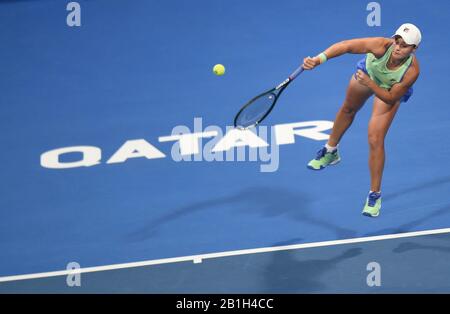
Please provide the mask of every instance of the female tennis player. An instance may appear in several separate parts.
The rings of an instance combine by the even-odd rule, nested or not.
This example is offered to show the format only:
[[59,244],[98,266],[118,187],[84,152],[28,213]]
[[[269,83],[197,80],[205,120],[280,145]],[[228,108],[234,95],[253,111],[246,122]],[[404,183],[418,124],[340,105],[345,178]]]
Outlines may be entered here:
[[421,40],[421,32],[415,25],[407,23],[400,26],[392,38],[375,37],[347,40],[334,44],[314,58],[308,57],[304,59],[303,66],[305,70],[310,70],[330,59],[347,53],[356,54],[366,54],[365,58],[357,63],[357,71],[350,80],[344,101],[336,116],[331,134],[327,143],[317,154],[316,158],[310,161],[307,167],[313,170],[320,170],[330,165],[337,164],[340,160],[338,145],[342,137],[353,121],[356,114],[370,96],[374,95],[373,109],[368,129],[369,155],[369,164],[371,179],[371,187],[363,211],[366,216],[375,217],[379,215],[381,207],[381,183],[385,160],[384,140],[401,102],[406,102],[411,96],[413,91],[412,86],[419,76],[419,63],[414,54]]

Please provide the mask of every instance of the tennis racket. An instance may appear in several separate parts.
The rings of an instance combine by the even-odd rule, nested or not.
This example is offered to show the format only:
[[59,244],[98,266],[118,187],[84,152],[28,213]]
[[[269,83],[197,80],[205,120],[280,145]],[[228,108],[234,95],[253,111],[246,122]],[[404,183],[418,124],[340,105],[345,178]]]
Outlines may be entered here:
[[267,117],[274,107],[278,99],[285,88],[300,74],[304,71],[303,65],[299,66],[287,79],[277,86],[255,97],[245,104],[239,111],[236,115],[234,119],[234,127],[240,129],[248,129],[254,127],[263,121]]

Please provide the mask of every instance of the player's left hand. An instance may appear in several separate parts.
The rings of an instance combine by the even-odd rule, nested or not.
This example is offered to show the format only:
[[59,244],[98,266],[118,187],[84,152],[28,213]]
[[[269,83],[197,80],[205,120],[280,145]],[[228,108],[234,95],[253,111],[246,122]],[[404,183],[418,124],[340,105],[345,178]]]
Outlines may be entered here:
[[358,70],[356,74],[356,78],[359,83],[365,86],[369,86],[369,85],[372,81],[368,75],[364,72],[362,70]]

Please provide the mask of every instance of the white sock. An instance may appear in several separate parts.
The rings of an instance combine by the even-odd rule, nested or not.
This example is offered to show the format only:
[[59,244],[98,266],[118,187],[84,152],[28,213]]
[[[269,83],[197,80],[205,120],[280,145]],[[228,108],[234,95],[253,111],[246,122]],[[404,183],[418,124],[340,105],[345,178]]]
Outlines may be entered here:
[[331,152],[337,149],[337,146],[333,147],[328,145],[328,143],[326,143],[325,146],[327,150],[327,152]]
[[[371,190],[370,189],[369,194],[375,192]],[[375,193],[381,194],[381,190],[379,191],[378,191]]]

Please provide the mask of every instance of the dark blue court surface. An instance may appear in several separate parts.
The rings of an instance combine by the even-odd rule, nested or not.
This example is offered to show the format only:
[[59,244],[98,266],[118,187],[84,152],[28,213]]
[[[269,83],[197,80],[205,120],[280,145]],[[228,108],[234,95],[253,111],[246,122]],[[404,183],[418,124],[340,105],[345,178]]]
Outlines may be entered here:
[[[448,165],[450,116],[447,93],[449,67],[446,36],[450,6],[449,1],[381,1],[381,26],[367,26],[367,1],[226,1],[80,0],[81,26],[67,25],[67,0],[0,1],[0,34],[3,44],[0,53],[0,144],[3,149],[0,159],[0,292],[282,292],[450,292],[449,230],[431,234],[429,230],[450,228],[450,169]],[[272,114],[264,122],[257,137],[233,144],[268,144],[265,160],[250,161],[250,152],[244,152],[245,161],[237,161],[237,149],[227,149],[221,135],[242,137],[229,128],[239,107],[255,95],[283,81],[309,55],[316,55],[333,43],[350,38],[380,36],[389,37],[406,21],[420,26],[423,38],[417,53],[421,72],[410,101],[402,104],[386,139],[387,156],[383,181],[383,206],[380,217],[373,219],[360,215],[369,189],[367,129],[373,98],[369,99],[340,144],[341,164],[317,173],[307,169],[306,164],[324,144],[360,55],[344,55],[300,76],[284,92]],[[67,287],[65,276],[16,277],[64,270],[71,261],[84,268],[211,254],[221,255],[195,264],[191,260],[82,273],[82,287]],[[378,241],[331,243],[322,247],[298,247],[288,250],[270,250],[282,246],[370,237],[387,236]],[[371,261],[381,266],[381,286],[370,287],[366,281]],[[187,132],[205,136],[201,141],[177,141],[175,137]],[[224,76],[214,76],[211,68],[219,62],[227,68]],[[426,230],[424,234],[389,239],[390,235]],[[226,256],[222,253],[260,248],[268,250]],[[236,152],[234,160],[227,160],[225,152]],[[212,149],[217,148],[216,160],[211,161]]]

